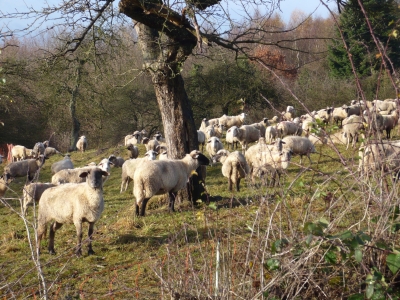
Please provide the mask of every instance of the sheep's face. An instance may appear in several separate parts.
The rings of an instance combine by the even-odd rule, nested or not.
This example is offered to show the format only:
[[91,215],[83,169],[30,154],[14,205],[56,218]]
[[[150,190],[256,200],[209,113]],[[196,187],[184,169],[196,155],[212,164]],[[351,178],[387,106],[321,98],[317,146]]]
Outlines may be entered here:
[[86,181],[91,188],[98,189],[102,189],[103,181],[102,176],[109,176],[109,173],[100,169],[101,168],[95,168],[93,169],[88,171],[82,172],[79,176],[82,178],[86,177]]

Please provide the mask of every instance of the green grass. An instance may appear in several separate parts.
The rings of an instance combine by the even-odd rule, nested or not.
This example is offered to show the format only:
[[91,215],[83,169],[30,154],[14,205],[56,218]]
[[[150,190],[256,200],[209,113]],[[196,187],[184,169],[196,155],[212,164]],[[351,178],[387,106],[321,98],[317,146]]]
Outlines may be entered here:
[[[95,228],[93,247],[96,255],[88,256],[84,245],[83,257],[77,258],[73,253],[76,242],[75,226],[66,223],[56,234],[55,243],[56,255],[47,254],[47,238],[43,243],[40,259],[50,299],[170,299],[171,294],[178,293],[182,299],[188,299],[190,294],[205,300],[215,295],[216,252],[219,240],[221,255],[219,296],[223,299],[236,299],[235,294],[245,299],[250,299],[260,291],[260,284],[266,285],[279,275],[265,269],[265,260],[272,255],[271,242],[284,238],[288,240],[292,251],[307,238],[303,225],[323,218],[329,221],[329,226],[325,231],[334,234],[348,229],[373,233],[371,219],[379,212],[376,200],[380,189],[368,188],[356,176],[358,150],[345,150],[343,146],[338,146],[339,153],[345,158],[346,166],[341,163],[338,154],[327,145],[318,147],[318,153],[312,155],[313,165],[305,157],[301,166],[298,157],[294,158],[279,187],[266,187],[259,184],[253,185],[247,180],[241,181],[241,192],[228,192],[227,181],[221,174],[220,165],[207,168],[207,189],[209,201],[198,202],[195,206],[187,201],[176,205],[177,213],[169,214],[164,196],[154,197],[147,205],[146,218],[137,218],[134,213],[134,201],[131,184],[126,192],[120,194],[121,168],[112,168],[110,177],[104,187],[105,209]],[[20,215],[20,200],[25,179],[21,178],[12,183],[4,201],[10,206],[0,206],[0,296],[6,299],[11,298],[38,297],[40,288],[38,276],[30,251],[26,228]],[[127,157],[126,149],[120,148],[108,148],[101,153],[92,149],[82,154],[74,152],[71,157],[76,168],[92,161],[98,162],[112,153]],[[282,256],[281,282],[271,290],[276,295],[282,295],[292,282],[286,279],[283,264],[292,264],[290,256]],[[61,158],[52,156],[46,163],[40,174],[40,182],[51,181],[50,165]],[[34,246],[34,220],[33,208],[29,206],[27,221],[32,241]],[[320,266],[317,256],[309,261],[318,268],[313,271],[318,279],[323,278],[318,274]],[[328,285],[324,293],[335,298],[335,288]],[[337,278],[338,273],[320,269],[329,278]],[[87,224],[84,224],[84,238],[87,233]],[[140,153],[145,153],[144,147],[140,145]],[[347,293],[357,288],[347,287]],[[308,290],[304,288],[303,298]],[[311,250],[303,248],[304,253]]]

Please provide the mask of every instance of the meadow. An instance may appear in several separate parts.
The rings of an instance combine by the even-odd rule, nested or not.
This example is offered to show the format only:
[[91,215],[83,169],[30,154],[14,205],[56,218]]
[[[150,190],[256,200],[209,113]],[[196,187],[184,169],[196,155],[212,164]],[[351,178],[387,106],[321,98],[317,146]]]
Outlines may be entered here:
[[[392,300],[398,298],[397,281],[400,264],[397,217],[399,212],[398,186],[387,176],[373,173],[370,178],[358,176],[358,148],[346,150],[344,145],[316,145],[317,153],[311,155],[312,164],[305,157],[301,165],[298,157],[294,157],[288,170],[277,187],[262,186],[260,182],[242,181],[240,192],[229,192],[226,178],[221,175],[221,165],[208,166],[206,183],[207,197],[194,203],[186,201],[176,204],[177,213],[169,213],[165,196],[154,197],[148,203],[145,217],[135,217],[132,183],[126,192],[120,194],[121,168],[112,168],[110,177],[104,186],[105,209],[95,228],[93,247],[96,255],[88,256],[85,243],[82,258],[75,257],[76,234],[74,224],[67,224],[57,231],[55,239],[56,255],[49,255],[46,249],[48,239],[44,240],[40,257],[35,254],[35,228],[37,207],[29,207],[27,218],[21,216],[21,199],[25,178],[19,178],[12,182],[0,208],[0,297],[4,299],[44,298],[55,299],[343,299],[385,299],[389,294]],[[70,153],[76,168],[93,161],[98,162],[111,154],[128,157],[124,146],[101,149],[90,149],[84,153]],[[52,156],[45,164],[40,173],[40,182],[51,182],[50,166],[62,156]],[[144,145],[139,145],[141,155],[145,154]],[[84,238],[87,238],[87,224],[84,224]]]

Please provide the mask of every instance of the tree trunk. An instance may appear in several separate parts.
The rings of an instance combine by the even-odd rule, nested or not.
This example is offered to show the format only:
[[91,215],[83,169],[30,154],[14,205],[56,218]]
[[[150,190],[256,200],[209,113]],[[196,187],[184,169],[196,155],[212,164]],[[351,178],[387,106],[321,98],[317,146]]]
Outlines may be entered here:
[[69,105],[72,122],[71,143],[69,151],[75,151],[76,149],[76,144],[79,138],[80,127],[80,123],[76,115],[76,104],[79,91],[79,89],[81,81],[81,70],[83,65],[83,61],[80,61],[76,71],[77,72],[76,76],[75,85],[71,91],[71,95],[70,106]]
[[[183,79],[181,75],[181,66],[190,54],[196,43],[186,42],[188,43],[177,42],[170,38],[164,36],[160,37],[159,32],[143,24],[137,24],[138,41],[143,53],[144,62],[144,66],[150,73],[155,90],[156,96],[161,114],[168,151],[168,156],[173,159],[181,159],[188,153],[193,150],[198,149],[197,132],[194,121],[193,114],[185,88]],[[197,197],[202,193],[203,189],[197,177],[192,180],[193,184],[188,193],[184,191],[178,194],[177,199]]]

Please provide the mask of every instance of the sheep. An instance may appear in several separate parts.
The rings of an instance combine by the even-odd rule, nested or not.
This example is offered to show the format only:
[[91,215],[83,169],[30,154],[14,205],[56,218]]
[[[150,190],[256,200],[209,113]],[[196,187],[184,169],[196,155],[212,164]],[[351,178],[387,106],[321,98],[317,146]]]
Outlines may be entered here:
[[76,147],[78,151],[85,152],[85,151],[87,148],[87,140],[85,136],[81,136],[78,140],[76,144]]
[[283,120],[288,121],[292,121],[295,116],[295,112],[296,112],[293,106],[287,106],[286,111],[281,113],[282,119]]
[[127,135],[125,138],[125,146],[129,145],[130,144],[137,145],[135,144],[140,144],[142,140],[142,133],[138,131],[136,131],[131,135]]
[[48,157],[49,157],[56,154],[63,155],[63,154],[54,148],[52,147],[46,147],[44,153],[45,156]]
[[175,212],[174,205],[175,198],[174,193],[176,193],[185,187],[189,178],[194,170],[195,170],[201,165],[208,165],[210,162],[208,158],[204,156],[199,150],[194,150],[181,159],[169,160],[161,161],[157,160],[153,161],[145,161],[137,168],[134,174],[134,194],[136,201],[136,215],[144,216],[147,202],[154,195],[169,193],[169,210]]
[[35,202],[39,202],[39,200],[45,190],[52,187],[57,186],[51,183],[42,183],[36,182],[38,183],[31,183],[27,185],[24,186],[23,193],[23,215],[26,216],[27,214],[27,206]]
[[[108,158],[105,158],[101,160],[101,161],[97,166],[95,165],[86,166],[81,168],[69,169],[65,169],[61,170],[53,175],[52,178],[51,183],[57,185],[68,183],[81,183],[85,181],[85,178],[80,177],[79,174],[85,171],[95,168],[99,168],[106,172],[108,174],[110,174],[110,170],[113,163],[108,160]],[[103,184],[105,183],[108,178],[109,177],[104,177],[103,180]]]
[[150,140],[149,138],[144,138],[142,142],[143,142],[144,145],[145,143],[146,151],[154,150],[152,151],[157,151],[157,146],[158,146],[161,144],[155,139]]
[[268,119],[268,121],[271,126],[276,125],[279,123],[279,119],[278,116],[274,116],[272,119]]
[[159,155],[159,160],[169,160],[167,152],[167,150],[162,151]]
[[206,140],[206,136],[204,132],[200,130],[197,130],[197,134],[199,149],[201,144],[201,151],[203,151],[205,142]]
[[3,162],[3,160],[4,156],[0,154],[0,164],[4,163]]
[[145,154],[143,158],[132,159],[125,161],[123,165],[122,166],[122,180],[120,192],[126,191],[129,184],[133,179],[135,170],[139,165],[141,163],[145,160],[155,160],[158,153],[152,150],[148,150]]
[[316,112],[315,116],[314,114],[315,119],[319,119],[320,120],[324,123],[327,124],[331,122],[332,116],[333,107],[327,107],[326,109],[322,109]]
[[[281,152],[283,149],[283,141],[279,138],[276,139],[275,144],[271,145],[267,145],[266,142],[265,138],[261,137],[260,138],[258,142],[258,143],[250,147],[249,148],[245,153],[245,157],[250,169],[250,174],[253,174],[253,169],[258,166],[259,166],[259,163],[256,157],[258,153],[265,151],[277,151]],[[253,183],[254,181],[254,176],[253,178]]]
[[327,137],[322,134],[316,135],[318,134],[310,134],[306,136],[314,145],[319,144],[327,144],[328,140]]
[[213,125],[211,125],[209,126],[204,129],[205,137],[205,139],[208,140],[212,137],[216,136],[215,130]]
[[317,123],[315,120],[315,118],[308,115],[304,115],[306,116],[302,116],[302,118],[303,120],[301,125],[302,131],[303,132],[307,135],[308,134],[314,129],[318,127]]
[[396,126],[397,126],[398,120],[398,116],[397,111],[393,111],[392,114],[388,115],[382,115],[382,129],[386,131],[387,139],[390,139],[390,134],[392,129]]
[[355,115],[352,115],[343,120],[343,130],[344,136],[346,139],[346,148],[347,150],[352,139],[352,147],[354,148],[356,143],[358,139],[358,135],[359,135],[361,131],[365,129],[365,121],[363,117]]
[[212,138],[208,139],[206,147],[206,150],[210,156],[211,157],[212,157],[220,150],[225,148],[219,138],[215,137],[210,137]]
[[15,145],[11,150],[12,162],[23,160],[25,160],[27,157],[26,148],[23,146],[19,145]]
[[261,137],[265,137],[265,133],[266,129],[269,125],[268,118],[263,118],[263,120],[258,123],[254,123],[250,125],[256,128],[260,131],[260,135]]
[[139,155],[139,151],[138,147],[133,145],[134,144],[129,144],[127,148],[128,151],[129,149],[129,157],[130,159],[134,159],[138,157]]
[[[257,153],[256,157],[257,163],[252,172],[253,181],[254,183],[254,176],[263,177],[268,174],[272,176],[271,186],[275,186],[277,183],[280,183],[280,178],[284,171],[289,167],[291,158],[293,153],[292,153],[291,149],[284,149],[281,151],[270,150]],[[278,182],[276,180],[276,175],[278,175]]]
[[66,154],[63,160],[53,163],[51,167],[51,172],[53,175],[58,172],[64,169],[73,169],[74,167],[74,166],[70,158],[70,154]]
[[246,113],[242,113],[236,116],[231,116],[223,115],[223,116],[219,118],[219,124],[224,126],[224,128],[228,129],[232,127],[232,126],[236,126],[238,127],[243,125],[246,117]]
[[306,154],[311,164],[312,162],[310,157],[310,153],[314,153],[316,152],[315,148],[313,144],[307,137],[291,136],[287,136],[281,140],[286,144],[284,144],[284,148],[291,149],[293,155],[300,155],[300,165],[302,162],[302,157]]
[[218,124],[213,125],[214,127],[214,136],[219,137],[217,138],[221,138],[223,137],[224,125]]
[[288,121],[281,121],[277,126],[278,137],[282,138],[288,135],[299,135],[299,137],[302,133],[302,127],[298,124]]
[[8,186],[13,180],[13,179],[10,175],[10,174],[5,173],[0,176],[0,198],[2,198],[4,197],[6,192],[8,188]]
[[339,127],[340,128],[342,128],[342,121],[349,116],[348,115],[346,108],[348,107],[345,105],[341,107],[334,108],[332,114],[332,121],[336,123]]
[[356,116],[362,115],[362,111],[363,111],[362,107],[358,105],[354,105],[348,106],[344,105],[343,108],[344,108],[346,112],[348,117],[352,115],[358,115]]
[[268,126],[265,131],[265,137],[266,143],[271,144],[276,139],[277,135],[277,130],[276,126]]
[[166,143],[166,139],[161,136],[163,135],[159,132],[158,132],[154,135],[154,139],[158,141],[160,144],[164,144]]
[[376,107],[377,111],[388,111],[389,113],[392,111],[397,109],[397,102],[389,99],[386,100],[388,101],[377,100],[373,100],[372,102],[375,107]]
[[8,165],[4,168],[4,173],[5,173],[9,174],[12,178],[19,177],[23,177],[27,175],[28,173],[28,179],[31,180],[33,179],[37,171],[41,168],[44,163],[46,158],[42,155],[41,154],[38,158],[34,159],[29,159],[21,161],[13,162]]
[[44,155],[45,149],[45,147],[43,143],[41,142],[37,142],[34,146],[32,150],[32,154],[33,158],[38,158],[40,154],[41,155]]
[[228,178],[228,190],[232,192],[232,185],[234,185],[237,191],[240,191],[240,180],[248,174],[250,169],[243,154],[237,151],[231,153],[227,150],[223,149],[218,151],[216,155],[213,158],[213,163],[220,162],[223,164],[221,170],[224,177]]
[[204,117],[201,123],[201,125],[199,129],[199,130],[204,131],[206,127],[210,126],[211,125],[219,124],[219,118],[216,118],[208,120],[205,118]]
[[237,126],[232,126],[232,127],[228,129],[226,133],[225,142],[227,143],[228,149],[229,151],[229,146],[231,146],[232,150],[235,149],[237,149],[238,140],[237,139],[233,137],[233,132]]
[[346,143],[346,137],[345,137],[343,132],[341,131],[339,132],[333,133],[327,136],[327,144],[331,145],[332,146],[334,144],[338,144],[345,145]]
[[38,212],[38,226],[37,230],[38,234],[38,252],[40,252],[40,247],[41,241],[46,232],[47,224],[52,220],[56,221],[50,227],[48,249],[51,254],[55,254],[54,243],[55,232],[65,223],[74,223],[77,234],[77,243],[75,253],[78,257],[82,255],[81,247],[82,233],[82,222],[89,222],[88,239],[89,237],[88,255],[94,254],[91,243],[95,222],[99,219],[104,208],[103,187],[102,176],[108,176],[109,174],[99,168],[94,168],[82,172],[79,176],[87,180],[83,183],[72,183],[56,186],[48,189],[43,192],[40,200]]
[[235,138],[239,141],[242,146],[242,151],[245,152],[249,143],[255,142],[259,140],[260,136],[260,131],[256,128],[250,125],[244,125],[239,128],[235,128],[232,133],[234,138]]
[[123,163],[124,165],[125,160],[121,157],[117,157],[114,155],[110,155],[108,159],[111,163],[112,162],[114,167],[122,167]]

